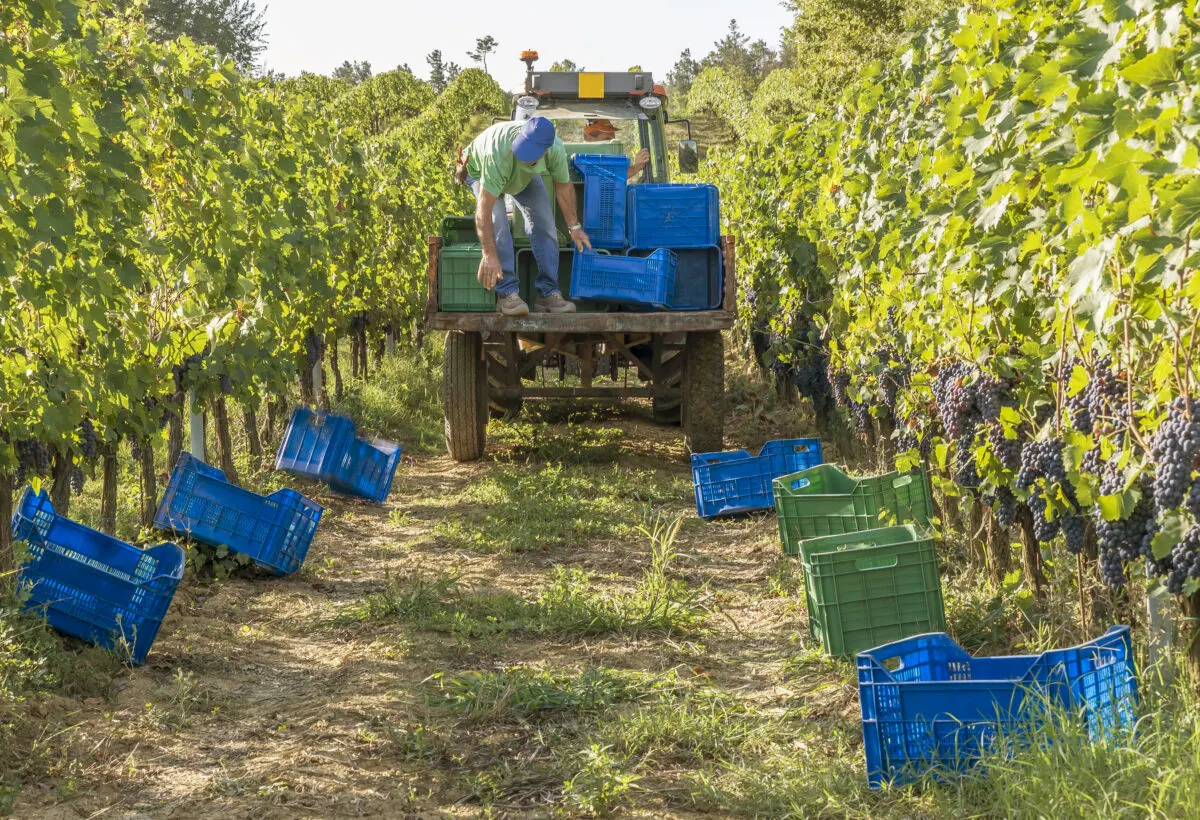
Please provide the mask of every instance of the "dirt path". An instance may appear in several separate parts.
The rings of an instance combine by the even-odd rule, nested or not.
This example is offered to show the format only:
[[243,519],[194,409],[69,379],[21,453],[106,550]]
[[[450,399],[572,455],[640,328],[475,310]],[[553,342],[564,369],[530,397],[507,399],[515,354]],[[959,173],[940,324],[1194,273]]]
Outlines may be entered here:
[[[561,469],[565,499],[505,517],[509,495],[557,469],[542,462],[515,460],[513,453],[530,455],[519,431],[504,437],[486,462],[459,466],[444,456],[405,458],[389,502],[378,507],[331,495],[313,484],[294,483],[328,508],[304,568],[295,578],[238,577],[225,581],[185,578],[146,667],[122,673],[109,699],[52,702],[69,729],[44,747],[53,779],[26,789],[15,808],[18,817],[256,817],[478,816],[487,808],[499,816],[540,816],[563,808],[563,769],[572,759],[563,744],[584,738],[614,710],[570,717],[571,725],[466,717],[431,701],[445,675],[528,667],[574,673],[593,667],[622,670],[751,703],[765,722],[820,688],[807,713],[853,729],[857,701],[844,673],[806,656],[807,636],[793,581],[777,569],[775,521],[768,516],[707,525],[695,518],[684,451],[677,435],[632,417],[539,430],[548,446],[616,427],[593,464]],[[635,589],[649,562],[649,541],[635,526],[647,500],[659,512],[685,514],[671,576],[704,593],[711,616],[696,632],[578,636],[487,628],[433,628],[412,618],[363,616],[362,601],[419,579],[455,578],[449,610],[469,613],[471,596],[525,601],[547,585],[555,566],[587,571],[593,588],[615,593]],[[683,816],[704,807],[691,794],[692,765],[678,748],[648,767],[647,754],[626,763],[638,771],[638,798],[625,808],[636,814]],[[595,479],[595,498],[576,497],[570,481]],[[520,541],[533,527],[554,545],[543,549]],[[622,490],[602,489],[627,478]]]

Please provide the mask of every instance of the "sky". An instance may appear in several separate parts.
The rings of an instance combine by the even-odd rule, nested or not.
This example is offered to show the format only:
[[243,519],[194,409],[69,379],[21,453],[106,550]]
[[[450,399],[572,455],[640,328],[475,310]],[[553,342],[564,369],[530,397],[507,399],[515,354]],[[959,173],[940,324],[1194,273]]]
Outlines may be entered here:
[[662,82],[683,49],[691,48],[693,57],[700,60],[726,31],[730,18],[736,18],[742,31],[777,48],[781,30],[791,19],[781,0],[638,0],[608,8],[606,3],[531,0],[339,0],[259,0],[266,3],[268,47],[262,60],[265,68],[293,75],[305,71],[328,74],[345,60],[368,60],[376,74],[408,62],[418,77],[428,77],[425,54],[441,48],[445,59],[467,67],[475,64],[466,56],[479,36],[492,35],[499,43],[498,51],[487,60],[490,72],[507,91],[523,88],[525,67],[518,59],[525,48],[539,51],[539,68],[548,70],[553,62],[567,57],[589,70],[622,71],[638,63]]

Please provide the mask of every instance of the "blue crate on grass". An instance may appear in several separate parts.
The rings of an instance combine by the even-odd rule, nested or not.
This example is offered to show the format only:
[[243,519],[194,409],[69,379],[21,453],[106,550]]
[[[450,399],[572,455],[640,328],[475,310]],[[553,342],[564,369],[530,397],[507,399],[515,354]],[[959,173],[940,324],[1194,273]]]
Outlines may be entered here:
[[675,184],[663,183],[633,185],[627,187],[627,236],[630,247],[651,248],[699,248],[720,245],[719,195],[716,186],[708,184]]
[[576,154],[572,160],[584,183],[583,206],[581,223],[595,248],[615,249],[624,248],[626,231],[626,180],[630,159],[624,155]]
[[222,472],[186,453],[181,454],[154,518],[155,527],[183,535],[211,546],[224,546],[251,559],[258,565],[280,576],[294,573],[303,563],[323,511],[321,506],[290,489],[281,489],[265,497],[229,483]]
[[368,499],[380,503],[388,497],[402,452],[400,445],[382,440],[369,440],[358,436],[354,422],[347,418],[298,407],[293,413],[277,454],[275,468],[292,474],[321,480],[338,492]]
[[1084,717],[1090,737],[1096,742],[1114,739],[1134,728],[1138,698],[1138,687],[1128,626],[1112,626],[1102,637],[1077,646],[1036,655],[972,658],[944,633],[930,633],[901,640],[856,655],[868,780],[873,789],[889,782],[905,784],[932,770],[940,774],[964,771],[977,763],[981,754],[1003,734],[1009,740],[1047,718],[1047,709],[1069,710]]
[[48,624],[54,629],[106,648],[127,651],[130,662],[142,665],[154,641],[183,573],[185,554],[176,544],[165,543],[143,550],[57,514],[45,491],[36,494],[26,487],[12,519],[13,539],[27,542],[29,558],[20,568],[19,583],[30,595],[24,607],[44,613]]
[[576,252],[572,266],[570,298],[647,305],[667,310],[674,289],[676,258],[674,253],[665,249],[660,249],[646,257],[611,256],[589,251]]
[[764,444],[756,456],[744,450],[696,454],[690,456],[698,516],[706,518],[774,508],[773,480],[778,477],[803,470],[823,463],[822,444],[817,438],[770,441]]

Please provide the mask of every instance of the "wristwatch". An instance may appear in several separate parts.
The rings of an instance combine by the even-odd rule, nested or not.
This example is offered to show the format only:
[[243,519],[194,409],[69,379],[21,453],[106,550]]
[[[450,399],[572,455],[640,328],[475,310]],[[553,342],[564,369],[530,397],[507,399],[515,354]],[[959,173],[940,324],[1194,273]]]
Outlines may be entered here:
[[582,230],[582,224],[576,224],[568,227],[568,231],[573,232],[578,230]]

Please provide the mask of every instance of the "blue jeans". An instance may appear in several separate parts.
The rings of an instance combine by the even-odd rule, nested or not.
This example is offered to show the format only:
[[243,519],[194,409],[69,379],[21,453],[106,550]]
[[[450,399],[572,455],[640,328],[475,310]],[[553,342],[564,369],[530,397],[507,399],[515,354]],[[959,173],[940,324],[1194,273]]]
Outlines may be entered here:
[[[540,176],[535,176],[524,190],[512,197],[525,222],[526,231],[530,239],[532,251],[539,273],[536,282],[537,291],[544,296],[558,291],[558,268],[559,254],[558,241],[553,212],[547,192]],[[503,275],[495,290],[498,296],[505,296],[519,292],[519,281],[515,271],[515,251],[507,214],[504,197],[498,197],[492,216],[494,240]],[[478,199],[481,188],[480,180],[468,176],[467,184]]]

